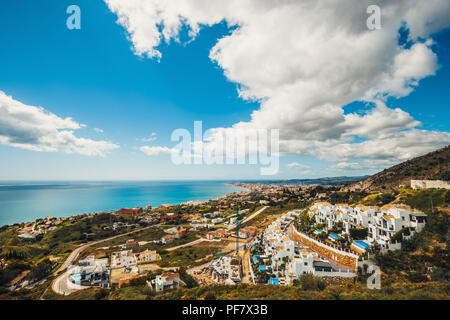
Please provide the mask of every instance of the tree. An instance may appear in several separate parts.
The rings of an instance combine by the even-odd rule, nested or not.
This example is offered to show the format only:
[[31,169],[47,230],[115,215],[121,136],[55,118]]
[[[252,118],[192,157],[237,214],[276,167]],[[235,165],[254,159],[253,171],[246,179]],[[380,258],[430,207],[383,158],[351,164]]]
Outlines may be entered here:
[[395,200],[395,196],[390,193],[383,193],[381,196],[380,200],[383,205],[384,205],[391,202]]
[[188,288],[192,288],[197,286],[197,283],[194,278],[187,273],[184,267],[180,267],[178,271],[178,272],[180,275],[181,280],[186,283],[186,287]]
[[350,236],[355,240],[362,240],[366,239],[366,238],[368,234],[368,228],[354,228],[349,230],[350,232]]

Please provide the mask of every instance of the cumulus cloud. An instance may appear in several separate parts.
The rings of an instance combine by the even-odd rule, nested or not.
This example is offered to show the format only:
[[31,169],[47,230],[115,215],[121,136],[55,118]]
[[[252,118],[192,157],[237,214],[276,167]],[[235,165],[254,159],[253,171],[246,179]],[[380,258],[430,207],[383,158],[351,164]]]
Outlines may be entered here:
[[343,171],[356,170],[374,169],[378,169],[382,167],[386,168],[391,166],[395,164],[392,160],[387,160],[381,159],[375,160],[367,159],[357,162],[340,162],[330,167],[331,169],[335,169]]
[[75,137],[74,131],[86,126],[76,122],[71,118],[61,118],[54,114],[47,111],[41,107],[25,105],[0,91],[0,143],[3,144],[23,149],[37,151],[75,153],[88,156],[104,156],[109,152],[120,147],[119,145],[104,141],[96,141],[91,139]]
[[[400,161],[449,144],[450,138],[448,132],[419,130],[420,123],[407,112],[399,108],[388,108],[385,103],[388,97],[398,98],[410,94],[423,78],[434,75],[439,67],[438,58],[432,49],[434,33],[450,26],[450,2],[446,0],[349,1],[281,0],[180,0],[176,1],[154,0],[104,0],[112,11],[118,15],[118,23],[126,28],[135,54],[161,60],[162,55],[158,48],[161,42],[179,41],[179,33],[185,26],[193,39],[201,29],[224,21],[233,28],[231,34],[220,38],[210,52],[209,58],[222,68],[226,77],[239,85],[240,98],[260,102],[260,108],[252,113],[250,121],[236,123],[232,127],[218,129],[238,132],[242,129],[280,129],[280,151],[284,154],[308,155],[338,162],[364,158]],[[366,27],[366,7],[377,3],[381,8],[382,28],[373,32]],[[364,114],[344,113],[344,106],[355,101],[366,101],[374,106]],[[409,46],[399,45],[398,38],[400,27],[409,30],[408,40]]]
[[287,168],[291,168],[302,169],[306,169],[310,168],[309,166],[301,164],[297,162],[293,162],[286,165]]
[[172,151],[172,149],[167,147],[161,146],[152,146],[154,147],[146,146],[142,146],[140,149],[142,152],[149,156],[158,156],[162,154],[170,154]]
[[152,132],[150,136],[145,138],[142,138],[141,141],[144,142],[152,142],[157,140],[157,134],[156,132]]

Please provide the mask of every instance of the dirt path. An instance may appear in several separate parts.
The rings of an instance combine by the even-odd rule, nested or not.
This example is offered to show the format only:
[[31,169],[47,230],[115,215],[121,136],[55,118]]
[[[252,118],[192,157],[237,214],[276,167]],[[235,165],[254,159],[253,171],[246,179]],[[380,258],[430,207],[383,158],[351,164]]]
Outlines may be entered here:
[[244,252],[242,258],[242,264],[244,276],[241,283],[252,284],[253,284],[253,281],[251,279],[251,274],[250,270],[251,266],[249,264],[250,247],[248,247]]

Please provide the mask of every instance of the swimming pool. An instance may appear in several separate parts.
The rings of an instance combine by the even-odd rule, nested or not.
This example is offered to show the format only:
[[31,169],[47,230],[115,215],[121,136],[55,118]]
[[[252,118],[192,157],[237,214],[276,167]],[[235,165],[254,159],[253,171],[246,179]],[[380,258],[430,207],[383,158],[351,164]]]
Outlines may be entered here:
[[331,234],[330,233],[329,238],[337,240],[341,238],[341,236],[337,234]]
[[362,241],[361,241],[357,240],[359,241],[354,241],[353,243],[354,245],[363,249],[371,248],[371,245],[366,242]]
[[81,275],[77,274],[73,275],[70,277],[74,280],[79,281],[81,280]]

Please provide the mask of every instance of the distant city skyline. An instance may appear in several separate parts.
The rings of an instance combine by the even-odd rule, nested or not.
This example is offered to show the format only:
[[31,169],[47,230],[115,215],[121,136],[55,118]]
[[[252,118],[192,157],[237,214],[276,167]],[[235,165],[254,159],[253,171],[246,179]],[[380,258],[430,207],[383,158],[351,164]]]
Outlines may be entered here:
[[[225,181],[295,179],[369,175],[401,162],[450,144],[450,91],[450,3],[432,0],[425,4],[418,0],[387,3],[382,1],[334,2],[237,0],[227,2],[211,0],[206,7],[199,0],[183,0],[177,4],[161,0],[141,1],[97,0],[58,1],[4,0],[0,6],[0,35],[3,45],[0,51],[0,180],[45,181],[221,180]],[[202,121],[204,128],[233,133],[239,137],[239,129],[280,129],[280,162],[278,175],[261,176],[260,165],[173,165],[169,152],[177,143],[171,141],[172,131],[181,128],[194,132],[194,121]],[[366,26],[368,4],[378,4],[381,8],[381,29],[369,30]],[[67,29],[67,8],[75,4],[81,9],[81,30]]]

